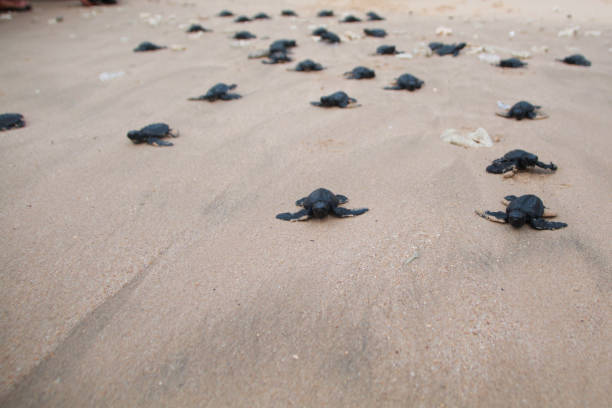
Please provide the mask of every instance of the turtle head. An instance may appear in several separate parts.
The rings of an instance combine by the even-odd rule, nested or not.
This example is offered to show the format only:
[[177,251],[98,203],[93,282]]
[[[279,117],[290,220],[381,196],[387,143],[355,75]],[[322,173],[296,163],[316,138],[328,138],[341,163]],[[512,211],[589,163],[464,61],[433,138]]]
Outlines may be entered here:
[[526,223],[527,218],[525,213],[523,211],[517,210],[513,210],[508,213],[508,223],[510,223],[513,227],[518,228],[522,226]]
[[329,208],[328,204],[324,201],[316,201],[312,206],[312,212],[314,217],[317,218],[323,218],[327,216],[329,212]]
[[142,138],[139,130],[132,130],[127,133],[127,137],[134,143],[138,143],[142,142]]

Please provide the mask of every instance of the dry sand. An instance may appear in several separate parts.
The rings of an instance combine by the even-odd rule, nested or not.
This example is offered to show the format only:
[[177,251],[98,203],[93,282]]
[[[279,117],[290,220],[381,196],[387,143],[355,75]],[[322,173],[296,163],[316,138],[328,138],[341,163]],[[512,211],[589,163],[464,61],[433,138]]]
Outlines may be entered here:
[[[605,407],[612,405],[611,246],[612,5],[610,1],[298,1],[132,1],[110,8],[84,9],[75,1],[34,2],[34,11],[0,21],[0,112],[23,112],[28,127],[0,133],[0,243],[0,407],[242,406]],[[527,70],[500,70],[480,61],[476,55],[404,59],[368,55],[384,42],[410,52],[419,42],[436,40],[435,29],[442,25],[453,28],[453,35],[442,39],[523,50],[546,45],[550,52],[533,54]],[[474,208],[499,209],[503,195],[537,193],[570,227],[559,231],[517,230],[477,218]],[[353,219],[289,223],[274,219],[276,213],[292,210],[294,200],[321,186],[350,197],[349,207],[369,207],[371,212]],[[311,57],[329,68],[319,74],[287,72],[288,65],[266,66],[245,56],[279,38],[296,38],[295,61]],[[557,173],[533,172],[506,179],[483,172],[489,161],[519,146],[559,165]],[[124,133],[155,121],[165,121],[182,132],[171,149],[131,145]],[[324,23],[338,34],[379,26],[390,32],[388,39],[363,39],[334,46],[312,42],[309,26]],[[490,148],[465,149],[443,143],[438,136],[449,127],[469,129],[483,127],[500,141]],[[511,122],[494,115],[497,99],[511,104],[522,98],[544,106],[549,120]],[[371,8],[388,17],[387,21],[349,25],[313,17],[322,7],[362,14]],[[214,104],[185,101],[220,81],[238,84],[242,100]],[[364,106],[349,110],[322,110],[308,103],[341,88]],[[383,86],[406,71],[426,80],[426,87],[415,93],[382,91]],[[265,10],[274,19],[241,25],[213,16],[224,7],[249,15]],[[130,51],[142,40],[187,46],[186,51],[137,54]],[[377,69],[376,80],[347,82],[340,75],[358,64]],[[247,47],[231,47],[230,30],[247,29],[261,36]],[[594,62],[591,68],[566,66],[553,60],[579,51]],[[182,26],[197,18],[214,31],[192,40]],[[581,28],[577,37],[557,37],[558,31],[578,24]],[[99,74],[124,70],[125,76],[102,83]],[[163,15],[160,25],[150,26],[139,14]],[[295,8],[298,19],[278,17],[281,8]],[[601,30],[601,36],[585,36],[588,30]],[[64,22],[47,24],[58,15]],[[417,251],[420,258],[406,262]]]

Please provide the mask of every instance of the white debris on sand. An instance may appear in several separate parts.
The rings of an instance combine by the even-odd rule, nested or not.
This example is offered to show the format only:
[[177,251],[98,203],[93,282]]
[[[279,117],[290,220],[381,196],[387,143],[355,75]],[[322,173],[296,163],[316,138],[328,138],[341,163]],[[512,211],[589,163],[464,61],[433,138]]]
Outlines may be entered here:
[[494,144],[486,130],[482,128],[479,128],[475,131],[463,136],[458,130],[450,128],[444,131],[440,137],[444,142],[455,145],[468,148],[469,147],[490,147]]
[[559,31],[558,36],[559,37],[572,37],[577,36],[578,33],[580,29],[580,26],[573,26],[575,27],[570,27],[566,29]]
[[499,64],[501,58],[500,56],[496,54],[487,53],[483,53],[478,55],[479,60],[487,63],[494,64]]
[[99,77],[100,81],[104,82],[115,79],[121,77],[125,75],[125,71],[119,71],[115,72],[104,72],[99,75]]
[[452,28],[442,26],[438,26],[440,27],[436,28],[436,32],[435,32],[437,36],[451,36],[453,32]]

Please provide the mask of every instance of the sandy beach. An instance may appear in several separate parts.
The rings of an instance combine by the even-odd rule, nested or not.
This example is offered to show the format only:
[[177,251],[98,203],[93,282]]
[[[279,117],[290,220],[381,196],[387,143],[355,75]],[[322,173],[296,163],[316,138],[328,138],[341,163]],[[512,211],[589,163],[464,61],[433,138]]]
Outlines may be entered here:
[[[0,112],[23,113],[27,127],[0,132],[0,407],[612,407],[612,164],[612,1],[363,1],[129,0],[117,6],[85,8],[77,1],[32,1],[33,11],[0,18]],[[474,209],[501,210],[504,195],[537,194],[569,227],[553,232],[491,223],[475,215]],[[320,186],[349,197],[348,208],[370,208],[360,217],[291,223],[275,219],[277,213],[296,210],[294,202]],[[518,147],[559,165],[555,173],[536,169],[508,178],[484,172],[491,161]],[[172,147],[133,145],[125,133],[155,122],[165,122],[181,132]],[[290,64],[267,65],[246,56],[283,37],[297,40]],[[492,147],[464,148],[442,142],[440,135],[449,127],[469,132],[482,126],[495,142]],[[498,100],[510,105],[523,99],[542,106],[549,119],[514,121],[495,116]],[[478,46],[494,48],[503,59],[513,52],[529,52],[526,69],[501,69],[481,60]],[[212,103],[187,101],[219,82],[235,83],[242,99]],[[321,109],[309,103],[341,89],[362,104],[356,109]],[[457,58],[419,55],[418,50],[431,41],[469,43]],[[426,81],[416,92],[382,90],[404,72]],[[321,24],[343,37],[362,36],[333,46],[312,40],[310,32]],[[273,19],[240,24],[215,15],[223,9],[250,16],[266,11]],[[342,74],[360,64],[377,70],[374,80],[345,80]],[[339,24],[343,12],[362,17],[371,9],[386,17],[385,21]],[[286,71],[308,57],[327,67],[313,74]],[[554,60],[579,52],[592,61],[592,67],[569,66]],[[371,55],[381,44],[393,44],[413,58]],[[148,53],[131,52],[142,40],[175,47]],[[249,30],[259,38],[241,44],[230,38],[237,30]],[[193,21],[214,31],[195,37],[184,32]],[[363,37],[363,28],[385,28],[386,39]],[[320,9],[333,9],[337,17],[316,18]],[[299,17],[280,17],[281,9],[294,9]],[[453,29],[450,36],[436,36],[439,26]],[[561,31],[578,26],[576,35],[558,36]],[[101,81],[103,72],[117,77]]]

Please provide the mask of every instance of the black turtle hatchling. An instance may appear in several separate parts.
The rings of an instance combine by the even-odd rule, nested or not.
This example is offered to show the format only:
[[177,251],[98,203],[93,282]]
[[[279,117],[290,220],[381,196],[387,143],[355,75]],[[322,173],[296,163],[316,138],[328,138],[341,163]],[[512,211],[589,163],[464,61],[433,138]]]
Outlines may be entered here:
[[401,51],[397,51],[395,46],[393,45],[380,45],[376,50],[376,54],[381,55],[393,55],[402,53]]
[[257,37],[256,36],[248,31],[238,31],[240,32],[236,32],[233,37],[234,39],[243,40],[253,39]]
[[301,72],[320,71],[324,69],[324,67],[320,64],[310,59],[306,59],[298,63],[294,70],[295,71]]
[[334,14],[333,10],[322,10],[318,12],[317,17],[333,17],[334,15]]
[[454,57],[458,56],[460,51],[466,46],[466,42],[462,42],[458,44],[445,44],[438,42],[429,42],[429,47],[432,51],[440,56],[448,55],[452,54]]
[[198,24],[192,24],[187,30],[186,32],[188,33],[203,32],[208,32],[213,31],[203,27],[202,25]]
[[189,98],[188,100],[193,101],[197,101],[206,100],[210,102],[213,102],[217,100],[222,100],[226,101],[241,98],[241,95],[233,93],[229,93],[229,91],[234,89],[238,86],[235,84],[228,85],[223,83],[218,83],[209,89],[206,94],[196,97]]
[[270,19],[270,16],[263,12],[261,12],[252,17],[254,20],[265,19]]
[[340,37],[336,34],[332,32],[328,31],[326,31],[320,35],[321,41],[326,42],[331,44],[336,43],[340,43],[341,41]]
[[502,117],[509,118],[514,118],[518,120],[526,119],[543,119],[549,117],[541,111],[540,112],[541,106],[533,105],[530,103],[525,101],[521,101],[514,104],[509,110],[502,112],[496,112],[497,115]]
[[304,221],[310,218],[317,218],[321,219],[331,215],[342,218],[361,215],[369,210],[366,208],[351,210],[339,206],[348,202],[348,197],[341,195],[337,195],[324,188],[319,188],[311,193],[306,197],[299,199],[295,204],[303,209],[295,213],[279,213],[275,218],[288,221]]
[[476,214],[491,221],[502,223],[510,223],[513,227],[518,228],[527,223],[537,230],[553,230],[567,227],[567,223],[546,221],[544,218],[550,218],[557,215],[549,209],[545,207],[541,199],[534,195],[529,194],[518,197],[512,195],[506,196],[502,203],[507,207],[505,211],[492,212],[476,210]]
[[142,52],[153,51],[168,48],[165,46],[159,46],[153,43],[146,41],[141,43],[132,51],[137,52]]
[[509,58],[507,59],[500,60],[499,64],[497,64],[498,67],[507,68],[520,68],[529,65],[517,58]]
[[326,96],[322,96],[319,102],[311,102],[312,106],[327,107],[333,107],[348,108],[357,107],[360,105],[355,105],[357,102],[357,100],[348,96],[344,91],[338,91],[334,93]]
[[390,90],[404,90],[413,91],[421,88],[424,83],[425,82],[410,74],[406,73],[397,78],[393,86],[386,87],[383,89]]
[[281,11],[281,16],[289,17],[290,16],[296,17],[298,16],[296,12],[292,10],[286,9]]
[[368,20],[371,21],[380,21],[385,20],[385,19],[376,13],[372,11],[371,11],[366,14],[368,16]]
[[345,71],[344,76],[348,79],[370,79],[375,77],[375,71],[366,67],[360,66],[356,66],[352,71],[346,72]]
[[236,23],[240,23],[249,22],[253,20],[247,16],[243,15],[242,15],[233,20]]
[[170,136],[174,138],[178,137],[178,132],[174,132],[166,123],[155,123],[144,127],[139,130],[132,130],[127,133],[127,137],[135,144],[146,143],[155,146],[173,146],[173,143],[161,139]]
[[25,126],[25,121],[23,115],[16,113],[7,113],[3,114],[0,114],[0,131],[2,131],[16,128],[20,128]]
[[367,29],[367,28],[363,30],[367,37],[368,36],[382,38],[386,37],[387,34],[385,30],[383,29]]
[[217,15],[220,17],[230,17],[234,16],[234,13],[228,10],[223,10]]
[[504,177],[512,177],[519,171],[523,171],[529,169],[527,168],[537,166],[544,169],[548,169],[554,172],[557,170],[557,166],[553,163],[547,164],[539,161],[538,156],[520,149],[516,149],[508,152],[502,157],[494,160],[491,165],[487,166],[486,171],[495,174],[504,174]]
[[557,59],[558,61],[566,63],[566,64],[584,66],[591,66],[591,62],[584,57],[583,55],[579,54],[575,54],[566,57],[562,59]]
[[346,15],[341,21],[340,19],[340,23],[350,23],[361,22],[362,20],[352,15]]

